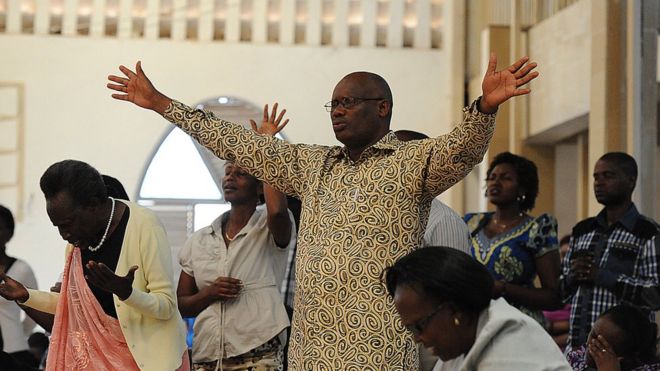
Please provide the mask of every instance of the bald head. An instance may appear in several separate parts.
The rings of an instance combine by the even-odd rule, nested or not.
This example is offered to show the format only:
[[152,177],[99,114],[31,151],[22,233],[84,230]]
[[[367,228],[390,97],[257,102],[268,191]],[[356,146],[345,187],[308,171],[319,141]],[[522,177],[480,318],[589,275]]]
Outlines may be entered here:
[[358,159],[363,150],[376,143],[389,132],[392,110],[392,95],[389,86],[381,76],[367,72],[354,72],[341,79],[334,89],[332,96],[330,114],[336,138],[348,148],[351,158]]
[[365,98],[382,98],[388,100],[391,106],[393,102],[391,90],[388,84],[383,77],[374,73],[363,71],[358,71],[346,75],[340,82],[346,81],[357,84],[364,95]]

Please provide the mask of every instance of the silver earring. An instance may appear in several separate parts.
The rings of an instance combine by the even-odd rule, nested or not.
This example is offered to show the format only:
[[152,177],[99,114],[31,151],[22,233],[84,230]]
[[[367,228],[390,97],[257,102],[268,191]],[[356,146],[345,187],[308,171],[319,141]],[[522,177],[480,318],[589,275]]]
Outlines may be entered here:
[[524,195],[520,195],[517,197],[517,201],[520,203],[524,202],[526,198],[526,195],[522,194]]

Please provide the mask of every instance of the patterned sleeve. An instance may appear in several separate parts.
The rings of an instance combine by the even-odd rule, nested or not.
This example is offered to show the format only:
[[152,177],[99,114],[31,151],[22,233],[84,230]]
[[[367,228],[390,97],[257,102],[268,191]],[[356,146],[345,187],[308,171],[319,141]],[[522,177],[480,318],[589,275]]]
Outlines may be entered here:
[[543,214],[535,219],[533,224],[529,232],[529,237],[527,243],[528,248],[534,252],[535,257],[539,257],[544,255],[559,248],[557,233],[557,222],[556,218],[548,214]]
[[[617,291],[621,293],[622,300],[628,302],[656,311],[660,309],[660,236],[657,231],[655,236],[640,247],[641,251],[635,264],[634,275],[618,274],[616,280]],[[602,277],[609,272],[602,268],[597,278],[597,282],[606,280]]]
[[428,141],[427,175],[425,181],[424,189],[430,196],[435,197],[461,180],[481,161],[487,150],[494,131],[495,123],[495,114],[484,114],[478,111],[477,106],[478,100],[464,108],[463,122],[449,133]]
[[162,116],[173,123],[220,158],[233,161],[257,178],[267,183],[280,192],[301,196],[314,168],[311,163],[317,163],[318,158],[326,147],[309,145],[290,144],[276,138],[264,135],[260,135],[238,124],[231,123],[216,117],[210,112],[192,108],[173,100]]

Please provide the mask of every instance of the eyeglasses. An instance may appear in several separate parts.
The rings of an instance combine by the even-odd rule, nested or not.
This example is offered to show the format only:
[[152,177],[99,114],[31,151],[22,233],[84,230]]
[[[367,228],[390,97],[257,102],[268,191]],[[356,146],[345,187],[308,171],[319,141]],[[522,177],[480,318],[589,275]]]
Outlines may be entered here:
[[415,337],[420,335],[425,329],[436,314],[440,312],[443,308],[445,304],[440,304],[435,310],[425,317],[411,324],[405,326],[406,329],[412,333]]
[[332,112],[340,105],[346,109],[349,109],[365,101],[373,101],[382,100],[386,98],[372,98],[350,97],[344,97],[339,99],[328,102],[324,106],[328,112]]

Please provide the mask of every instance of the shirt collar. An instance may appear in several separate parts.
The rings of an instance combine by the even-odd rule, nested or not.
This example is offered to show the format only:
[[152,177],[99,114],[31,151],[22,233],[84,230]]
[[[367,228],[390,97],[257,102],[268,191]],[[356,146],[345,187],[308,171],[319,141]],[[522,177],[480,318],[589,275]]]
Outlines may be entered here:
[[[400,147],[403,142],[399,140],[396,136],[393,131],[390,131],[377,142],[370,147],[365,150],[365,152],[371,148],[379,149],[382,150],[393,151]],[[340,157],[349,157],[348,150],[345,146],[343,147],[336,146],[336,147],[331,148],[329,155],[332,157],[342,158]]]
[[[628,231],[632,231],[639,216],[640,215],[635,205],[632,203],[630,207],[622,217],[613,224],[619,223],[625,227]],[[597,223],[603,227],[608,228],[606,207],[597,215],[596,219]]]
[[228,216],[228,211],[222,214],[213,221],[210,226],[211,230],[208,231],[209,234],[214,233],[217,235],[222,236],[222,224],[226,213]]
[[[258,205],[245,226],[234,236],[234,238],[238,236],[246,234],[253,228],[257,225],[260,216],[262,212],[265,212],[266,208],[264,204]],[[222,236],[223,233],[222,228],[223,223],[229,218],[229,211],[226,211],[213,221],[208,228],[207,233],[210,234],[215,234],[218,236]]]

